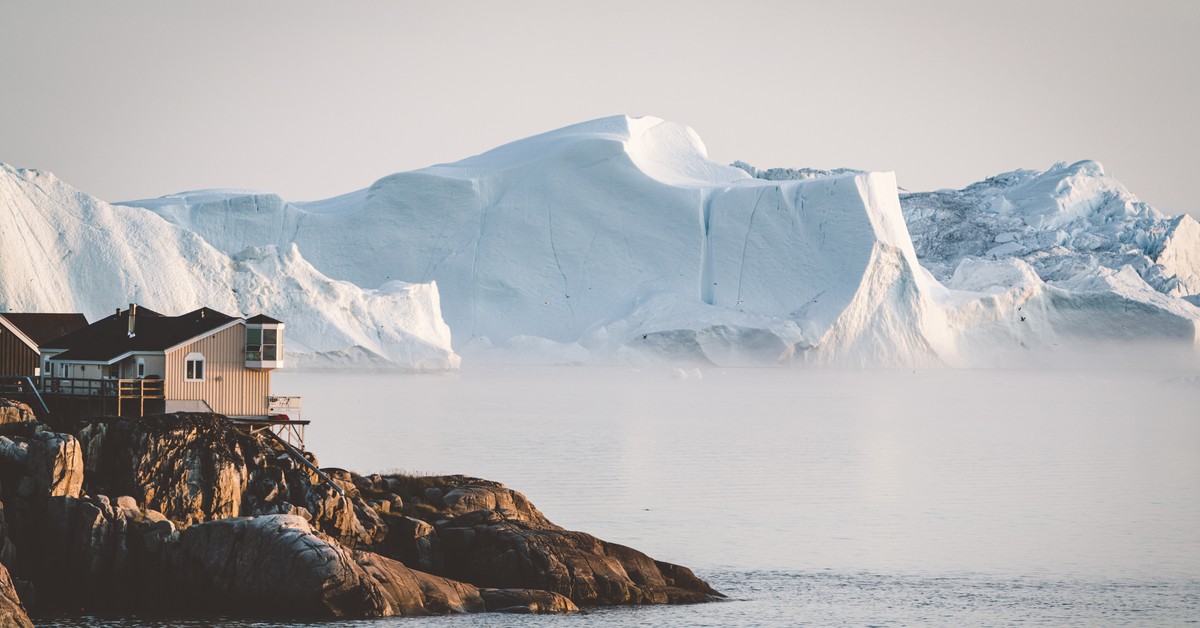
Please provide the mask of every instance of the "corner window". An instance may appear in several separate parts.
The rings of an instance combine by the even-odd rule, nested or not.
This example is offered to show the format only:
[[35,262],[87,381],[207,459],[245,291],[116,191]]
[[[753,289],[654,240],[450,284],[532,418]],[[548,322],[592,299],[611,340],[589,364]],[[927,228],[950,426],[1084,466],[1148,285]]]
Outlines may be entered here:
[[277,350],[278,338],[276,329],[263,329],[263,359],[267,361],[273,361],[277,359]]
[[247,328],[246,333],[246,361],[257,362],[262,360],[261,354],[262,346],[262,330],[259,328]]
[[277,361],[280,356],[281,333],[279,329],[272,328],[248,327],[246,331],[246,346],[245,350],[247,362],[270,362]]
[[204,381],[205,359],[203,355],[199,353],[189,353],[185,359],[185,381]]

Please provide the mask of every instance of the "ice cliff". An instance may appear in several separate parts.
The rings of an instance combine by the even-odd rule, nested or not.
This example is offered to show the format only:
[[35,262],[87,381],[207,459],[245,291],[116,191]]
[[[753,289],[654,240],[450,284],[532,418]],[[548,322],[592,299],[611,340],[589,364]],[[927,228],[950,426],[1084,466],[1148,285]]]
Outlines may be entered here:
[[375,289],[363,289],[348,282],[331,280],[306,262],[294,244],[250,246],[231,254],[219,251],[195,233],[171,224],[149,211],[111,205],[80,192],[50,174],[0,165],[0,311],[78,311],[93,321],[109,314],[118,306],[134,301],[168,314],[188,311],[203,305],[234,315],[268,314],[288,323],[287,349],[308,363],[321,363],[322,355],[358,351],[413,369],[456,368],[460,359],[450,346],[450,331],[441,319],[437,287],[431,283],[407,284],[397,281]]
[[[575,361],[681,359],[728,365],[789,363],[889,366],[928,365],[969,366],[1020,363],[1044,353],[1105,342],[1157,340],[1195,358],[1200,284],[1200,227],[1189,217],[1167,218],[1135,198],[1093,162],[1002,175],[963,190],[900,195],[893,174],[717,165],[691,128],[655,118],[618,116],[587,122],[517,141],[464,160],[384,177],[369,188],[319,202],[289,202],[275,195],[233,190],[207,190],[127,203],[116,210],[147,220],[150,212],[175,226],[176,245],[241,260],[290,256],[322,280],[382,301],[397,284],[410,291],[436,283],[455,348],[471,359]],[[339,360],[354,361],[354,351],[341,351]]]

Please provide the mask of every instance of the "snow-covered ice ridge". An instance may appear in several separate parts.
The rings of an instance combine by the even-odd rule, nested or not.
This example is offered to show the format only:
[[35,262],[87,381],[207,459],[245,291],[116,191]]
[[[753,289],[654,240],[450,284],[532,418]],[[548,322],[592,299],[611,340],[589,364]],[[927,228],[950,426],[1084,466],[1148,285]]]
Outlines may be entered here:
[[[764,172],[714,163],[691,128],[659,119],[618,116],[575,125],[518,141],[464,160],[384,177],[369,188],[319,202],[288,202],[275,195],[223,190],[182,193],[114,208],[135,215],[156,214],[204,244],[235,257],[250,251],[290,251],[331,282],[377,295],[397,280],[418,285],[436,283],[455,348],[469,359],[583,361],[676,359],[721,364],[788,364],[985,366],[1022,363],[1075,346],[1090,347],[1102,341],[1159,341],[1195,359],[1200,311],[1193,303],[1200,250],[1191,218],[1167,219],[1135,199],[1091,162],[1040,173],[1014,172],[964,190],[900,196],[892,173],[772,169]],[[338,360],[353,364],[361,353],[339,346]],[[1034,248],[1049,229],[1058,248]],[[1074,261],[1055,264],[1039,251]]]
[[146,210],[111,205],[77,190],[48,173],[0,165],[0,311],[82,312],[93,321],[132,301],[166,314],[179,314],[204,305],[235,316],[265,313],[286,322],[289,358],[315,367],[349,354],[369,355],[390,365],[422,370],[456,369],[461,360],[450,346],[450,331],[441,318],[437,288],[433,283],[405,284],[396,280],[372,290],[330,279],[304,260],[295,244],[248,246],[232,254],[217,250],[197,234],[174,225]]

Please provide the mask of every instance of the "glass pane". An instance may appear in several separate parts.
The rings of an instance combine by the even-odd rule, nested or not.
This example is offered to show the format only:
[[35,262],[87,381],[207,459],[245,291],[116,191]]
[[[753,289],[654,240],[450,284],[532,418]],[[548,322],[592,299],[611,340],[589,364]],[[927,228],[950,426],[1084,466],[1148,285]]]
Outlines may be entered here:
[[195,367],[196,361],[190,360],[186,362],[186,379],[194,379]]
[[263,359],[266,361],[273,361],[277,359],[277,347],[274,345],[265,345],[263,348]]
[[195,361],[196,367],[195,369],[196,373],[195,379],[200,380],[204,378],[204,361]]
[[256,350],[254,351],[250,351],[248,350],[246,354],[246,360],[250,362],[258,362],[262,360],[262,353]]
[[277,344],[277,329],[262,329],[263,335],[263,344]]
[[253,328],[255,329],[247,329],[246,340],[246,345],[256,345],[261,344],[262,329]]

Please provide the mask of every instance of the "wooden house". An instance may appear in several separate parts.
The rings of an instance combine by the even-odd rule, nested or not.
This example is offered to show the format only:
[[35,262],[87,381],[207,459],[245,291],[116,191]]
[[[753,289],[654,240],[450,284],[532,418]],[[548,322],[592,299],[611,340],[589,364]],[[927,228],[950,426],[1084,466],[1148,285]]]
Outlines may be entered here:
[[89,412],[104,412],[130,416],[175,411],[214,412],[237,418],[266,420],[272,414],[271,371],[284,365],[283,343],[284,323],[262,315],[247,319],[228,315],[206,307],[177,316],[166,316],[132,303],[128,308],[51,341],[41,348],[42,395],[63,404],[90,402]]
[[9,377],[28,377],[35,378],[41,376],[41,346],[47,342],[87,326],[87,319],[80,313],[0,313],[0,376]]

